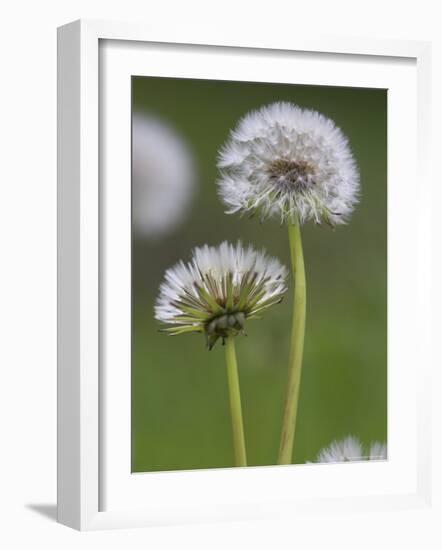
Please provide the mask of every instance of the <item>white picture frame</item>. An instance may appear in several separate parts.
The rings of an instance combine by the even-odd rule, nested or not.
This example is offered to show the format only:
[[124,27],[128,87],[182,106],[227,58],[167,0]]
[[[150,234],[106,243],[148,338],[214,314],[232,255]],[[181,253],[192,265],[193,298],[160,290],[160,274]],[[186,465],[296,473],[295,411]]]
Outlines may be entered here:
[[[58,406],[58,522],[82,530],[291,515],[317,512],[408,508],[419,509],[431,507],[431,438],[430,423],[431,391],[431,317],[430,226],[431,184],[428,173],[430,45],[424,42],[369,40],[339,37],[308,39],[299,36],[268,45],[262,38],[245,42],[238,38],[208,40],[204,35],[191,37],[174,32],[169,36],[156,36],[152,30],[139,25],[113,22],[76,21],[58,29]],[[106,241],[117,226],[120,234],[127,235],[128,219],[117,215],[129,195],[107,195],[103,190],[107,158],[117,159],[114,169],[123,179],[128,177],[130,124],[124,105],[128,75],[146,65],[148,75],[220,78],[219,68],[230,64],[225,78],[256,80],[257,63],[241,64],[248,57],[258,60],[263,79],[291,82],[284,78],[285,62],[295,56],[306,67],[300,82],[344,85],[344,72],[346,85],[383,87],[390,81],[393,100],[389,105],[389,129],[398,140],[389,140],[389,179],[413,183],[414,168],[419,170],[419,192],[407,199],[389,193],[389,290],[393,282],[399,281],[389,297],[389,358],[403,362],[403,384],[399,390],[393,369],[389,382],[389,446],[392,450],[388,463],[352,465],[344,471],[340,465],[304,467],[280,467],[152,474],[147,477],[131,475],[128,465],[128,370],[109,367],[109,375],[103,378],[103,357],[108,357],[103,331],[109,314],[118,307],[122,335],[130,331],[127,302],[102,308],[126,284],[130,258],[124,237],[118,255],[121,267],[113,280],[106,280],[106,271],[117,266],[106,250]],[[109,102],[118,107],[117,142],[104,145],[103,123]],[[410,298],[410,310],[415,319],[410,329],[400,325],[400,302],[406,285],[420,289]],[[415,207],[418,231],[404,230],[406,219],[398,205]],[[411,244],[419,261],[401,278],[399,270]],[[391,428],[406,409],[408,433],[399,434]],[[400,135],[401,110],[410,107],[418,117],[407,116],[407,131]],[[416,339],[401,353],[399,343],[409,329]],[[117,392],[121,392],[123,413],[116,417],[112,404]],[[233,481],[248,497],[239,500],[234,493],[225,490]],[[322,63],[321,82],[314,80],[314,63]],[[127,339],[121,338],[120,347],[112,352],[127,355]],[[400,171],[402,155],[407,157],[408,173]],[[297,489],[297,495],[287,496],[290,484]],[[273,62],[265,69],[264,58],[271,56]],[[114,91],[102,101],[106,86]],[[405,457],[405,444],[412,450]],[[111,147],[105,159],[102,151]]]

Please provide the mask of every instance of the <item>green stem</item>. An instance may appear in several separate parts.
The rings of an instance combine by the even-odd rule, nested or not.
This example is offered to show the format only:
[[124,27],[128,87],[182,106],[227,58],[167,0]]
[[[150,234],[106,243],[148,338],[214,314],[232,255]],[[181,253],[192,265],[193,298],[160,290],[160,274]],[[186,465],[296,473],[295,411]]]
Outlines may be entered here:
[[227,373],[229,393],[232,424],[234,450],[235,458],[235,466],[247,466],[246,452],[243,425],[239,382],[235,346],[233,337],[227,337],[225,347],[225,352],[227,368]]
[[279,453],[278,464],[292,464],[293,447],[299,398],[299,391],[301,376],[306,314],[306,288],[305,271],[299,220],[296,217],[288,227],[289,241],[291,256],[292,271],[294,282],[294,291],[290,347],[288,381],[286,395]]

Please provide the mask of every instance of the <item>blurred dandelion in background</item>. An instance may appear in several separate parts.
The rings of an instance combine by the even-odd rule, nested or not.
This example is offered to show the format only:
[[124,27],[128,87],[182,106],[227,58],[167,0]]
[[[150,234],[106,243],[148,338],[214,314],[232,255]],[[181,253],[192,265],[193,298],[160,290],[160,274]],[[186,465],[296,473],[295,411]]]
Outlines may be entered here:
[[132,171],[133,193],[132,199],[133,217],[133,231],[137,237],[147,239],[154,239],[171,232],[183,222],[189,209],[194,192],[196,177],[194,162],[190,151],[186,143],[171,126],[158,119],[139,112],[134,112],[132,122]]

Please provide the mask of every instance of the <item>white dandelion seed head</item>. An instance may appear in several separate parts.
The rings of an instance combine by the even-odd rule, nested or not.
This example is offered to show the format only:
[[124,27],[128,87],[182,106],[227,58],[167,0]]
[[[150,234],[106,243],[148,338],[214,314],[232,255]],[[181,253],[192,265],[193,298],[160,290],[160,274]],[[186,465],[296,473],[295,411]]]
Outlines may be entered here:
[[210,350],[217,340],[243,332],[245,321],[257,317],[259,313],[281,301],[286,288],[287,270],[277,259],[269,256],[263,251],[255,251],[251,246],[243,247],[240,241],[235,245],[224,242],[216,247],[205,245],[192,251],[191,259],[187,264],[182,261],[166,271],[155,307],[155,318],[162,323],[171,325],[163,330],[173,335],[191,332],[204,333]]
[[249,113],[242,118],[219,153],[218,164],[220,175],[218,182],[219,195],[227,207],[227,213],[239,213],[258,214],[262,220],[276,215],[282,222],[291,220],[296,216],[302,224],[312,219],[316,223],[325,222],[334,225],[346,223],[358,200],[359,184],[359,174],[346,137],[332,120],[315,111],[304,109],[290,103],[283,102],[270,105]]
[[369,455],[369,460],[386,460],[387,458],[387,444],[378,442],[374,442],[370,445],[368,457]]
[[349,461],[362,460],[363,454],[362,444],[358,439],[352,436],[349,436],[340,441],[334,441],[326,448],[321,450],[317,458],[316,462],[344,462]]
[[374,442],[370,446],[368,452],[366,452],[362,444],[358,438],[352,436],[348,436],[342,440],[333,442],[327,447],[320,451],[315,462],[320,463],[333,463],[357,461],[368,460],[385,460],[387,457],[387,447],[385,443]]
[[133,192],[133,226],[135,234],[147,238],[154,238],[170,232],[183,221],[189,208],[195,184],[195,172],[193,159],[184,140],[177,134],[175,130],[158,119],[136,112],[133,116],[132,127],[132,170]]

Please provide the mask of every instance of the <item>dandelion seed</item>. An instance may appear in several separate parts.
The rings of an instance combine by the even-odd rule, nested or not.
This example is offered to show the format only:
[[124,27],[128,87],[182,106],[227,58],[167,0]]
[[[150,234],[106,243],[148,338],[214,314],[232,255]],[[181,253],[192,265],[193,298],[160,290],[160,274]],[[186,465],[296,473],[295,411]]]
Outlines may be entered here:
[[160,288],[160,294],[155,307],[155,316],[157,320],[170,326],[162,330],[172,335],[195,332],[205,334],[208,347],[212,348],[220,337],[223,342],[229,336],[234,336],[244,332],[246,321],[258,317],[264,310],[281,301],[286,288],[287,269],[276,259],[268,256],[263,252],[257,252],[250,246],[244,249],[240,241],[235,245],[224,242],[217,247],[205,246],[193,249],[191,261],[187,263],[181,262],[166,271],[164,281]]
[[358,199],[359,183],[359,174],[346,137],[332,120],[315,111],[304,109],[290,103],[275,103],[248,114],[242,118],[219,153],[218,166],[221,174],[218,184],[220,197],[227,206],[227,213],[257,214],[262,220],[275,216],[280,218],[281,222],[290,222],[296,217],[302,225],[310,219],[317,223],[325,222],[333,226],[346,223]]

